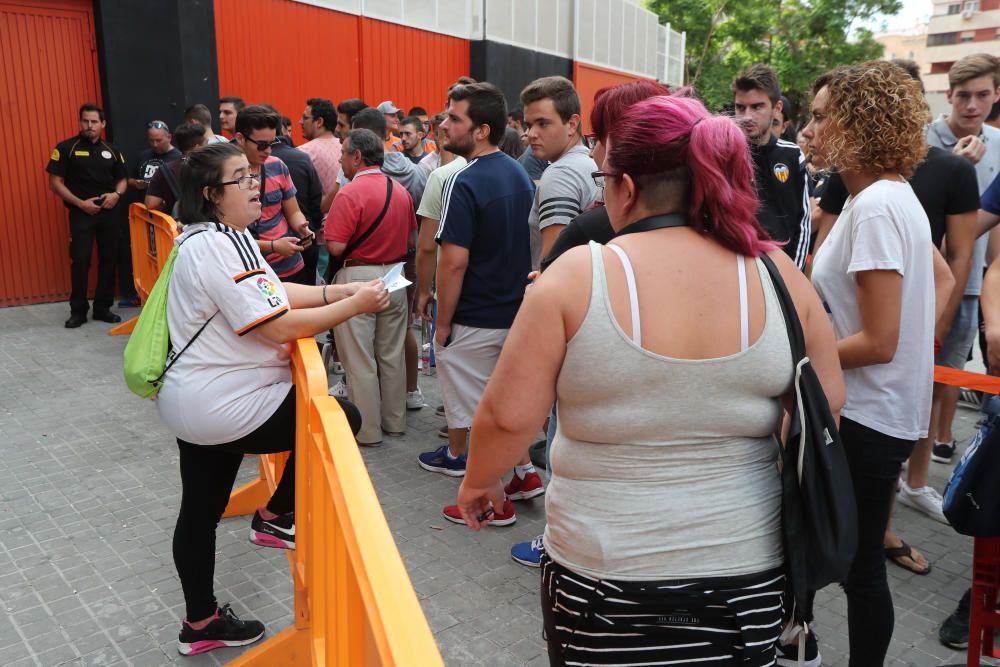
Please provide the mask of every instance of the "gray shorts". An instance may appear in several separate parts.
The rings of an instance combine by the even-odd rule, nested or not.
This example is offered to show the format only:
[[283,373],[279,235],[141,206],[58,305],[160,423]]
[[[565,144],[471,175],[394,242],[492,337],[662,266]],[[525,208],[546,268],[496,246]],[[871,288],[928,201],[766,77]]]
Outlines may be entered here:
[[978,330],[978,307],[979,297],[974,295],[965,295],[962,299],[949,331],[942,343],[942,348],[936,360],[936,364],[955,369],[964,369],[966,363]]
[[498,359],[509,329],[488,329],[456,325],[452,326],[451,341],[445,348],[436,343],[434,347],[439,381],[447,424],[450,429],[470,428],[474,414]]

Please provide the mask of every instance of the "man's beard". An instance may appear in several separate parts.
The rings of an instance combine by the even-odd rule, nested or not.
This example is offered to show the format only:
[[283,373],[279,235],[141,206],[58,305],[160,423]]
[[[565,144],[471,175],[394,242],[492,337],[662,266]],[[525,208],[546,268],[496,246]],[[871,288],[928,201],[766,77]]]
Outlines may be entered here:
[[475,149],[475,142],[470,133],[462,137],[456,137],[446,141],[443,146],[444,149],[454,154],[467,159]]

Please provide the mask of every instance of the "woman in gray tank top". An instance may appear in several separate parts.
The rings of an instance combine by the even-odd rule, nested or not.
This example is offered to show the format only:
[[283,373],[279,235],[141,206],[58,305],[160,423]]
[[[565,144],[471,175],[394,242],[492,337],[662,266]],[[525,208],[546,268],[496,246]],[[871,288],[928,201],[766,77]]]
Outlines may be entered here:
[[756,223],[752,168],[744,134],[728,119],[711,115],[693,98],[663,95],[630,106],[609,135],[604,172],[596,172],[618,238],[609,245],[574,248],[558,259],[528,292],[474,420],[468,468],[457,502],[469,526],[483,528],[491,507],[503,501],[501,477],[525,451],[554,401],[558,404],[558,429],[551,449],[551,480],[546,497],[542,600],[551,663],[620,664],[773,664],[781,625],[782,557],[776,435],[794,372],[782,312],[759,254],[768,252],[780,268],[805,328],[807,348],[836,413],[844,398],[832,329],[810,284]]

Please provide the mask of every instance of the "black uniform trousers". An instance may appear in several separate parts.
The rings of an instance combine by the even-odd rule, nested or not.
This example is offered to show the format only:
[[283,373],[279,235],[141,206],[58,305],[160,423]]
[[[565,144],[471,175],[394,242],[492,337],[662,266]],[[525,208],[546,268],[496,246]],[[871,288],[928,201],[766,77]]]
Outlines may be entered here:
[[94,302],[94,313],[108,313],[114,301],[116,260],[120,232],[117,222],[117,214],[115,210],[103,210],[92,216],[74,207],[69,210],[70,235],[71,283],[70,305],[72,314],[86,316],[89,308],[88,295],[88,281],[93,246],[96,240],[98,257],[98,276]]

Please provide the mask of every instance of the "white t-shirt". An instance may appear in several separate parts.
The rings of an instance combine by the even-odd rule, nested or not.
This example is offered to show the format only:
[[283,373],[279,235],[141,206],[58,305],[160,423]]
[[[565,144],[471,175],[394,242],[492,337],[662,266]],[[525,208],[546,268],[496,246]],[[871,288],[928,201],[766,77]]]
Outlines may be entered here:
[[466,159],[460,156],[454,156],[453,160],[447,164],[432,171],[429,177],[416,213],[420,217],[439,221],[441,217],[443,188],[449,177],[467,164]]
[[287,313],[290,309],[284,286],[262,256],[251,235],[214,222],[188,224],[176,243],[181,243],[171,279],[167,303],[168,324],[173,352],[179,352],[210,317],[211,321],[167,373],[156,401],[162,421],[182,440],[203,445],[225,444],[250,434],[270,418],[286,396],[291,386],[288,346],[271,342],[254,329]]
[[879,180],[847,201],[837,222],[814,259],[812,281],[829,314],[838,341],[858,332],[862,329],[857,296],[856,273],[869,270],[894,270],[903,276],[899,339],[893,360],[888,363],[845,370],[846,402],[841,415],[884,434],[906,440],[914,440],[927,436],[932,395],[935,300],[932,247],[928,218],[909,184],[904,181]]
[[572,219],[592,207],[601,194],[591,174],[598,169],[586,146],[578,145],[570,149],[543,172],[534,196],[534,203],[529,216],[532,268],[539,269],[542,247],[541,230],[552,225],[568,225]]

